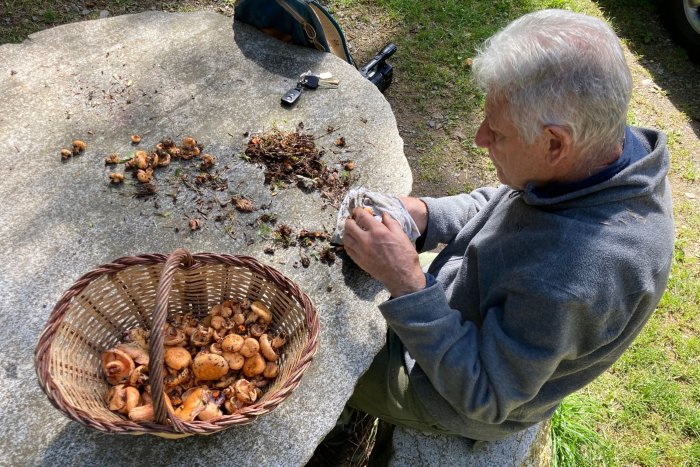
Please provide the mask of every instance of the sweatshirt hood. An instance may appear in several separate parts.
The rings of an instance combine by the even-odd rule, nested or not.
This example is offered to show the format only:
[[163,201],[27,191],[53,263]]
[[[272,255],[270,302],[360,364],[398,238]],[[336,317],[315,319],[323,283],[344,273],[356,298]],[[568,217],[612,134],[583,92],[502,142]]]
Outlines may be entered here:
[[539,194],[533,185],[528,185],[522,193],[522,200],[531,206],[549,206],[559,208],[566,208],[569,203],[575,202],[577,206],[589,206],[618,201],[651,193],[664,181],[669,169],[669,159],[665,134],[655,130],[633,127],[627,127],[625,131],[625,142],[622,157],[643,152],[645,155],[603,182],[552,197],[546,197]]

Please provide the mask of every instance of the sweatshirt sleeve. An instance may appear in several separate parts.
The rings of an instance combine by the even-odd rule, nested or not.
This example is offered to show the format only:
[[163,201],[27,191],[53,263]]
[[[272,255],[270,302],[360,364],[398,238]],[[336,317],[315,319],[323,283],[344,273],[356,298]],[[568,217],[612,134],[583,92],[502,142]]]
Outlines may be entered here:
[[[388,323],[400,338],[411,356],[426,375],[437,392],[460,414],[468,418],[492,424],[502,423],[517,408],[534,397],[556,369],[559,362],[575,349],[577,319],[569,319],[577,314],[565,305],[553,310],[551,296],[547,306],[526,290],[509,290],[508,299],[503,306],[490,308],[480,329],[471,321],[462,320],[460,312],[450,307],[442,287],[439,283],[418,292],[393,299],[380,305],[380,309]],[[566,293],[561,293],[563,301],[578,306]]]
[[428,214],[428,223],[422,238],[422,250],[430,250],[434,248],[440,243],[448,243],[476,213],[478,213],[481,209],[502,188],[484,187],[468,193],[438,198],[424,197],[420,199],[426,203]]

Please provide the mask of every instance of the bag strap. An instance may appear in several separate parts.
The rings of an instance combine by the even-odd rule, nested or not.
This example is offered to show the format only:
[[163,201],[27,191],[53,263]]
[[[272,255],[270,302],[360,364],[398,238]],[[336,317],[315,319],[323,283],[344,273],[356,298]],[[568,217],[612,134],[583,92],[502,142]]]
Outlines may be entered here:
[[321,51],[326,51],[325,47],[317,41],[317,35],[316,31],[313,26],[309,23],[293,8],[284,0],[276,0],[277,3],[286,11],[298,22],[302,25],[303,30],[311,44],[313,44],[315,48]]
[[341,34],[338,26],[335,22],[322,7],[314,2],[309,2],[308,5],[318,21],[322,28],[331,53],[343,59],[350,64],[354,64],[354,63],[344,44],[344,39]]
[[277,4],[293,17],[301,26],[310,43],[318,50],[332,53],[354,66],[355,64],[347,48],[339,26],[322,6],[313,1],[306,1],[306,4],[309,8],[310,13],[313,14],[318,23],[321,27],[326,41],[328,45],[328,49],[318,41],[318,35],[313,25],[310,23],[301,15],[285,0],[276,0]]

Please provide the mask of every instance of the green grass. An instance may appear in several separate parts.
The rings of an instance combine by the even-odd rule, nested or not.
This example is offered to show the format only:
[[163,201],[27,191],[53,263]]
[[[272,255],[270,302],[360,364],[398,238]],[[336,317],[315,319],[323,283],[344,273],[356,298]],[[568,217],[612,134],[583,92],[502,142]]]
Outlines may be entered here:
[[601,405],[589,398],[577,394],[565,400],[554,414],[551,421],[553,459],[552,466],[557,467],[604,466],[614,464],[614,449],[604,437],[592,427],[592,421],[598,419],[602,410]]

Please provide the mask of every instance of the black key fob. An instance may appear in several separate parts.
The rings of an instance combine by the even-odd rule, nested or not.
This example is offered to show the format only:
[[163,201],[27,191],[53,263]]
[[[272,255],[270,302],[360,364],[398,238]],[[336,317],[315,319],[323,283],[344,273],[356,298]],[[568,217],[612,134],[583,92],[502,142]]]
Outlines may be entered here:
[[314,75],[307,75],[304,77],[303,84],[304,86],[310,89],[317,89],[319,86],[319,82],[320,78],[318,76]]
[[303,88],[302,84],[298,84],[295,88],[290,89],[281,99],[281,104],[285,106],[290,106],[294,104],[299,98],[302,92]]

